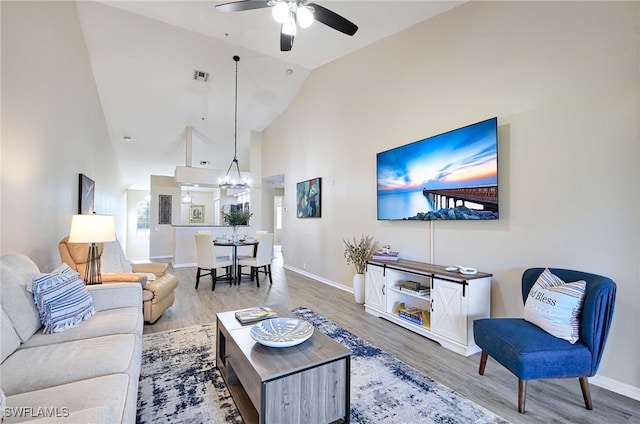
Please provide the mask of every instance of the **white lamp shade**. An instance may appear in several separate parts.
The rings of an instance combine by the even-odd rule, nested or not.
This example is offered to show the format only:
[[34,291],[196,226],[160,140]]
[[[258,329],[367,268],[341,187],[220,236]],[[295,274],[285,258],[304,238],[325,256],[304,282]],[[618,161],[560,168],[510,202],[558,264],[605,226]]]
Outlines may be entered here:
[[94,243],[116,241],[115,228],[115,223],[113,215],[83,214],[79,215],[73,215],[71,225],[69,239],[69,243]]
[[297,10],[297,21],[301,28],[305,29],[311,26],[314,21],[314,16],[310,9],[305,6],[300,6]]

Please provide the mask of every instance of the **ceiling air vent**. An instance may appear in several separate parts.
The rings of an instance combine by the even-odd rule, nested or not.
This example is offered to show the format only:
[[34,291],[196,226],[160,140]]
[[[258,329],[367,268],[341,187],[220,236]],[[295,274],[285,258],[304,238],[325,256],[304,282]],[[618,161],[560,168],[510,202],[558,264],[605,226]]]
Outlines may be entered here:
[[193,79],[198,81],[207,82],[209,78],[209,73],[207,72],[202,71],[198,70],[194,70],[194,72]]

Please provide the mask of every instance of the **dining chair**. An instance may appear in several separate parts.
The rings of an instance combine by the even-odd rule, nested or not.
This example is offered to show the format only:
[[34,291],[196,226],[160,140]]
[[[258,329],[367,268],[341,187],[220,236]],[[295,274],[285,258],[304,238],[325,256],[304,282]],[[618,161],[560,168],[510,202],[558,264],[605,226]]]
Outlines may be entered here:
[[[521,286],[523,300],[525,304],[525,318],[490,318],[475,320],[473,325],[475,342],[482,350],[478,374],[483,375],[489,355],[510,371],[518,378],[518,411],[524,414],[527,380],[561,378],[578,378],[581,388],[586,409],[592,409],[588,377],[595,375],[598,369],[611,323],[615,304],[616,284],[609,278],[580,271],[552,268],[530,268],[523,273]],[[571,314],[570,320],[564,324],[558,317],[566,314],[561,313],[568,303],[583,290],[584,296],[581,307],[569,310]],[[542,314],[542,320],[528,314],[527,308],[534,314]],[[528,320],[533,320],[547,329],[546,331]],[[551,286],[546,281],[557,278]],[[537,301],[545,303],[539,307]],[[559,334],[552,335],[548,331]]]
[[[232,273],[233,261],[226,257],[216,257],[214,249],[212,237],[210,233],[195,233],[197,256],[197,264],[196,283],[195,288],[198,289],[200,277],[211,275],[212,281],[212,291],[215,290],[216,281],[220,278],[226,277],[231,285],[232,283]],[[216,270],[220,268],[225,268],[225,274],[218,276]],[[209,271],[203,274],[202,270]]]
[[272,284],[271,263],[273,256],[273,247],[274,237],[273,233],[269,233],[262,235],[258,244],[255,257],[245,258],[239,259],[238,262],[237,275],[242,277],[242,267],[247,266],[251,267],[251,280],[256,279],[257,286],[259,287],[259,272],[262,272],[269,277],[270,284]]
[[259,242],[261,237],[269,232],[265,230],[256,230],[254,236],[255,240]]

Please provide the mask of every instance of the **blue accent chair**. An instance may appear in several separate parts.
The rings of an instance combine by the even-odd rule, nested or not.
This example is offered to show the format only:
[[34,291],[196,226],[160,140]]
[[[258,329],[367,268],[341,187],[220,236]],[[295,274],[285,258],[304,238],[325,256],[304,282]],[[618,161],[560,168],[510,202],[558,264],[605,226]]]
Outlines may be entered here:
[[[489,318],[474,320],[474,336],[476,344],[482,349],[479,371],[479,375],[484,375],[487,358],[492,357],[518,377],[518,412],[525,413],[526,384],[528,380],[555,378],[578,378],[580,383],[586,408],[592,410],[592,405],[588,382],[588,377],[595,375],[598,369],[612,319],[615,304],[616,284],[609,278],[593,274],[571,270],[550,268],[551,272],[566,282],[570,282],[582,280],[586,281],[586,291],[580,319],[579,340],[574,344],[551,335],[535,325],[523,319],[507,318]],[[529,292],[544,268],[532,268],[525,271],[522,277],[522,296],[525,303]]]

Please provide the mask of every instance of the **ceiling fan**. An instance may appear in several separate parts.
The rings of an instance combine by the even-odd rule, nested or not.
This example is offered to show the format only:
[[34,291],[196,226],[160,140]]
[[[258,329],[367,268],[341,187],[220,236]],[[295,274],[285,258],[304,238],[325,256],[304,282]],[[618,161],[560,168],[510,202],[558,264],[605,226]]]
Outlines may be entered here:
[[315,3],[308,3],[308,0],[241,0],[215,5],[216,9],[221,12],[235,12],[272,7],[272,14],[275,20],[281,24],[281,28],[280,45],[281,51],[290,51],[292,47],[294,38],[296,34],[297,24],[302,28],[307,28],[316,20],[336,30],[351,36],[355,34],[359,27],[347,19],[326,8]]

